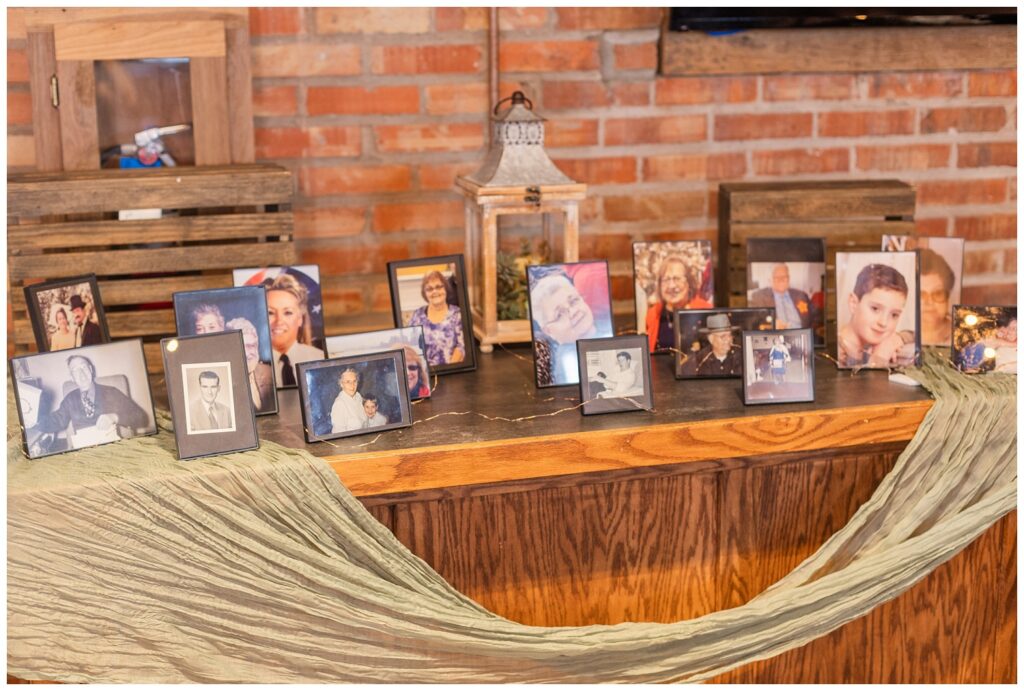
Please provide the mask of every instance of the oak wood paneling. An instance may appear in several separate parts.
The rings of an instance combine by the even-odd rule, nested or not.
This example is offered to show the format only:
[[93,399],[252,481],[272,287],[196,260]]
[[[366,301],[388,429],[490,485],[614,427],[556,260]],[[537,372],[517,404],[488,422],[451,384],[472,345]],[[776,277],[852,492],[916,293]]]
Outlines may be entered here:
[[[203,166],[231,164],[231,142],[228,100],[227,61],[225,56],[219,57],[198,57],[190,60],[190,77],[192,93],[193,125],[196,164]],[[224,94],[220,99],[217,94]]]
[[93,21],[54,25],[57,60],[117,60],[188,57],[223,57],[225,53],[224,22],[215,20],[184,20],[171,21]]
[[99,168],[100,160],[98,126],[96,108],[96,88],[93,62],[88,60],[67,60],[56,62],[59,88],[60,134],[63,170],[70,171]]
[[60,137],[60,114],[51,99],[51,77],[57,74],[57,66],[54,56],[54,35],[52,30],[30,31],[27,36],[27,48],[29,69],[33,130],[36,157],[35,168],[41,171],[54,171],[63,169],[63,161]]

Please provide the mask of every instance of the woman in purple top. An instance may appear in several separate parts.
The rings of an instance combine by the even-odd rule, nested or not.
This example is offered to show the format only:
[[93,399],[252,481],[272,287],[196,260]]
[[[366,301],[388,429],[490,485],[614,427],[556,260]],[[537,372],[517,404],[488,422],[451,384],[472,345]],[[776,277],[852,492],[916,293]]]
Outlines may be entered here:
[[424,276],[421,287],[421,295],[428,305],[415,309],[409,321],[408,326],[423,326],[426,345],[426,357],[429,365],[441,365],[461,362],[465,357],[465,348],[461,313],[458,307],[448,304],[447,283],[440,271],[431,271]]

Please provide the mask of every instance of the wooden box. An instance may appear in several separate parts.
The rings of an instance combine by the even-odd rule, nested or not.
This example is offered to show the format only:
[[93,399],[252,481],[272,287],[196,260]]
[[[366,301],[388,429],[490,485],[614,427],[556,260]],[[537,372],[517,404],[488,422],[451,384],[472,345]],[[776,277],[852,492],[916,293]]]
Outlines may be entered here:
[[[33,333],[26,310],[23,286],[36,282],[90,273],[96,274],[112,338],[143,337],[150,372],[162,370],[158,340],[176,332],[171,295],[176,291],[232,286],[231,270],[237,267],[291,264],[296,260],[291,209],[292,187],[291,173],[277,165],[247,165],[14,174],[8,176],[8,264],[10,307],[9,349],[18,354],[35,351]],[[118,221],[118,210],[163,208],[165,216],[159,219]]]
[[826,271],[827,323],[834,324],[836,316],[835,275],[835,251],[880,251],[882,234],[915,235],[914,216],[916,194],[912,186],[897,180],[850,180],[755,183],[722,183],[719,188],[719,220],[718,263],[716,273],[716,304],[737,307],[746,307],[746,243],[748,238],[823,237],[826,242]]

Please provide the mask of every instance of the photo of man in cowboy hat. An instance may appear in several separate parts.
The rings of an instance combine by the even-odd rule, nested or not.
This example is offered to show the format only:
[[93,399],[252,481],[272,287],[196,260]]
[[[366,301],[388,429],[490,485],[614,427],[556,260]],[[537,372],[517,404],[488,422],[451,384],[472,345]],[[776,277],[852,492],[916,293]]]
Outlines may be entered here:
[[740,331],[741,327],[733,325],[727,313],[709,314],[705,327],[699,328],[698,332],[707,344],[689,357],[683,365],[683,374],[690,376],[739,376],[742,371],[742,361],[739,347],[735,342],[735,332]]

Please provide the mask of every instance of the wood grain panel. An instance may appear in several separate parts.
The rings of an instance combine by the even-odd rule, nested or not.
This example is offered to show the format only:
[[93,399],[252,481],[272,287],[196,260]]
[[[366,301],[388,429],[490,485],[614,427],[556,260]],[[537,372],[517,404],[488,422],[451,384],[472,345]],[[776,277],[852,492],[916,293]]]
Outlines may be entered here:
[[795,223],[787,222],[775,223],[733,222],[730,226],[730,243],[745,245],[747,238],[824,237],[828,246],[833,248],[838,245],[868,245],[878,252],[881,248],[880,239],[883,234],[907,235],[915,233],[914,221],[852,221],[848,222],[814,223]]
[[632,482],[544,490],[536,492],[395,506],[395,535],[458,589],[495,612],[523,623],[546,626],[581,625],[615,621],[670,621],[698,616],[714,609],[716,534],[712,517],[715,499],[715,479],[713,473]]
[[292,264],[296,260],[293,243],[265,243],[261,244],[211,245],[200,247],[172,247],[145,249],[114,250],[102,252],[80,252],[64,255],[70,265],[62,268],[55,266],[54,255],[30,255],[10,257],[8,263],[11,282],[40,277],[54,278],[70,275],[89,273],[105,276],[146,273],[176,272],[187,266],[189,270],[226,269],[242,266],[267,266]]
[[14,255],[46,250],[136,244],[144,238],[147,243],[176,242],[193,242],[234,239],[250,239],[261,237],[290,236],[293,231],[293,215],[289,212],[268,214],[233,214],[198,216],[181,216],[139,221],[107,221],[22,225],[8,226],[8,251]]
[[797,72],[851,72],[889,70],[973,69],[1015,67],[1016,35],[1015,26],[958,26],[954,27],[875,27],[867,31],[856,28],[796,29],[752,29],[729,35],[712,35],[702,32],[664,32],[662,38],[662,73],[668,75],[692,75]]
[[227,27],[226,33],[227,61],[227,98],[231,106],[229,116],[228,134],[230,143],[230,160],[234,163],[252,163],[255,158],[250,40],[247,25]]
[[51,78],[57,74],[57,66],[55,58],[54,37],[52,30],[30,31],[27,36],[27,48],[32,106],[32,119],[36,158],[36,169],[43,171],[62,170],[63,162],[60,134],[60,113],[51,100]]
[[[93,62],[88,60],[57,60],[57,73],[59,88],[60,134],[63,169],[69,171],[99,168],[100,160],[98,126],[96,112],[96,94]],[[8,213],[19,213],[8,208]],[[51,208],[48,213],[57,212]]]
[[184,19],[176,21],[93,21],[54,25],[57,60],[127,60],[131,59],[224,57],[225,53],[224,22],[213,20]]
[[119,170],[83,170],[66,174],[40,173],[24,173],[8,176],[8,215],[24,217],[34,217],[57,213],[85,213],[140,208],[191,208],[224,207],[291,203],[292,175],[282,167],[266,164],[247,164],[236,166],[216,166],[193,168],[186,173],[174,168]]
[[248,19],[248,7],[231,8],[203,7],[192,6],[179,8],[159,7],[154,8],[134,7],[23,7],[10,9],[7,14],[7,39],[21,39],[32,29],[51,29],[55,26],[72,23],[106,21],[193,21],[199,19],[222,21],[227,26],[247,25]]
[[894,180],[862,181],[855,180],[831,183],[728,183],[720,185],[720,191],[730,195],[730,223],[813,220],[817,221],[863,219],[876,219],[888,217],[912,217],[915,206],[915,192],[910,185]]
[[227,97],[228,91],[226,57],[220,57],[198,57],[190,60],[190,78],[193,113],[193,130],[195,149],[196,164],[202,166],[231,164],[231,136]]

